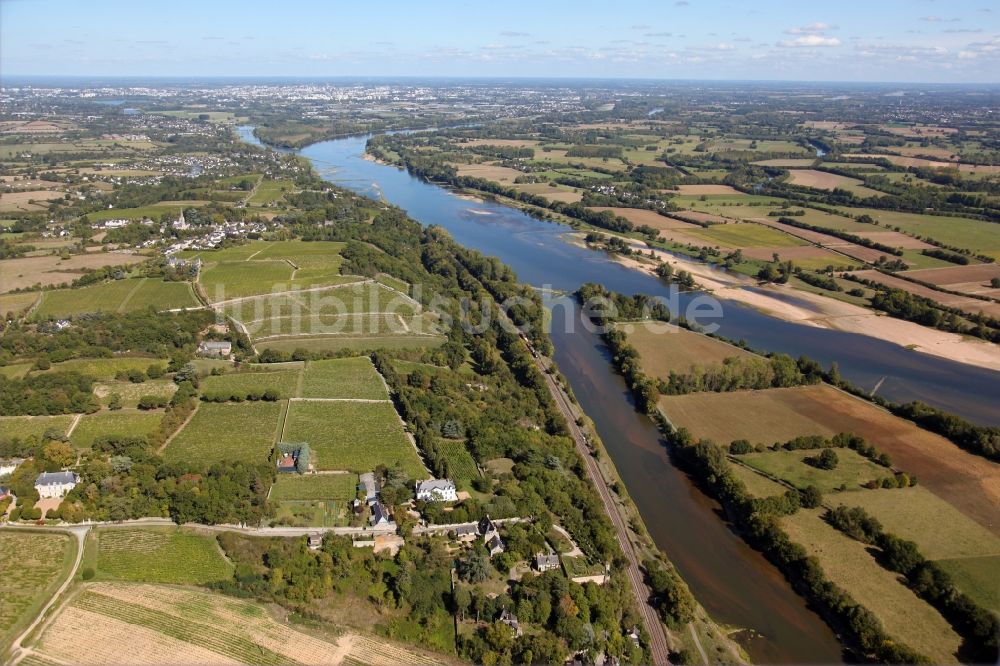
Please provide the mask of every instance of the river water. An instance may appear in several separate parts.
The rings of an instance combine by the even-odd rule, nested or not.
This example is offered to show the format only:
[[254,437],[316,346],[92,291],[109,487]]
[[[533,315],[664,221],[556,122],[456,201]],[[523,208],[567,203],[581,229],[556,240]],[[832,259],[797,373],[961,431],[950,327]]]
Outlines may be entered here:
[[[719,506],[701,493],[671,464],[655,426],[635,411],[624,383],[612,370],[608,353],[598,336],[586,329],[571,298],[549,295],[546,299],[553,312],[551,333],[557,362],[596,427],[657,545],[665,551],[706,609],[719,622],[750,629],[758,635],[744,643],[756,663],[828,663],[841,660],[841,650],[832,632],[761,555],[747,547],[719,516]],[[325,179],[363,194],[391,202],[422,223],[441,225],[462,245],[496,256],[515,269],[521,281],[567,293],[587,281],[600,282],[616,292],[672,296],[667,286],[654,277],[621,266],[602,254],[565,242],[566,227],[541,221],[508,207],[490,202],[468,201],[443,188],[420,181],[401,170],[364,159],[365,136],[316,143],[300,151]],[[879,393],[894,400],[920,399],[981,423],[1000,423],[996,399],[1000,392],[1000,373],[982,370],[913,352],[869,337],[784,322],[730,301],[722,301],[724,314],[719,333],[734,339],[745,339],[756,348],[810,356],[826,365],[836,360],[844,377],[868,388],[883,380]],[[250,128],[240,128],[242,138],[257,144]],[[680,297],[681,312],[698,294],[691,294]]]

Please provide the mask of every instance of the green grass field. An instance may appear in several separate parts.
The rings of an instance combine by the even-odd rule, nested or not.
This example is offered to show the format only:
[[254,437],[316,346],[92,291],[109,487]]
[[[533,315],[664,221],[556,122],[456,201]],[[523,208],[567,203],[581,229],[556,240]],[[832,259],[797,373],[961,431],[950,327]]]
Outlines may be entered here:
[[783,494],[788,488],[743,465],[737,464],[732,464],[730,468],[734,475],[743,482],[751,496],[758,498],[764,498]]
[[827,577],[833,582],[843,588],[859,603],[874,613],[882,622],[887,633],[927,656],[934,663],[956,663],[955,658],[961,639],[937,611],[900,582],[897,574],[882,567],[867,550],[867,546],[843,534],[822,520],[819,509],[808,510],[803,509],[792,515],[781,518],[781,524],[793,541],[803,546],[809,554],[817,558]]
[[325,500],[350,501],[355,498],[357,491],[358,478],[356,474],[310,474],[304,475],[284,473],[279,475],[272,487],[269,497],[269,501],[302,500]]
[[832,501],[850,506],[859,506],[879,520],[887,531],[900,537],[916,541],[925,557],[933,560],[966,557],[1000,556],[1000,539],[986,528],[970,518],[923,486],[918,486],[902,489],[881,489],[836,496]]
[[75,540],[65,534],[5,530],[0,533],[0,568],[5,574],[0,581],[0,655],[4,655],[11,642],[37,615],[41,608],[54,592],[72,565],[76,555]]
[[801,489],[813,484],[825,493],[833,492],[843,484],[850,490],[859,489],[863,483],[891,475],[891,470],[875,464],[850,449],[834,449],[840,461],[834,470],[822,470],[806,463],[806,459],[817,456],[820,452],[816,450],[784,451],[770,451],[740,455],[739,459],[749,466],[770,475],[781,479]]
[[229,460],[241,460],[260,462],[267,460],[277,438],[277,432],[284,403],[253,402],[233,404],[202,403],[193,418],[167,446],[163,452],[165,458],[172,461],[195,460],[205,463],[211,463]]
[[233,372],[204,378],[200,383],[201,392],[206,395],[217,393],[247,394],[252,391],[263,392],[268,389],[276,389],[283,400],[295,396],[296,388],[299,378],[300,371],[292,370],[282,370],[280,371]]
[[997,234],[995,224],[990,222],[957,217],[930,215],[873,209],[853,208],[840,208],[845,211],[856,215],[867,213],[877,220],[882,227],[899,227],[903,231],[916,235],[926,236],[947,244],[972,250],[1000,260],[1000,234]]
[[90,448],[96,438],[107,435],[135,437],[147,437],[156,431],[163,417],[162,412],[104,411],[93,414],[83,415],[72,434],[70,440],[73,445],[78,448]]
[[234,298],[270,293],[274,291],[283,291],[291,289],[292,266],[283,261],[231,261],[219,263],[203,270],[199,279],[210,301],[221,301]]
[[1000,613],[1000,587],[997,583],[1000,578],[1000,556],[974,557],[940,560],[936,561],[952,578],[957,587],[982,606],[996,613]]
[[118,372],[127,372],[133,370],[138,370],[144,372],[152,365],[158,365],[162,368],[166,368],[166,360],[149,357],[126,357],[80,359],[73,359],[60,363],[53,364],[50,369],[44,372],[65,372],[74,371],[101,380],[112,380]]
[[107,282],[74,289],[64,289],[43,292],[42,300],[33,314],[34,318],[64,317],[89,312],[107,311],[114,312],[128,312],[151,307],[162,310],[199,307],[200,303],[195,298],[190,282],[167,282],[150,278],[137,278]]
[[0,316],[5,316],[9,313],[17,315],[30,308],[41,295],[39,292],[24,292],[20,293],[0,294]]
[[307,364],[304,377],[302,398],[344,398],[388,400],[389,396],[382,380],[368,357],[362,356],[354,358],[312,361]]
[[295,187],[293,181],[283,180],[265,180],[257,186],[256,190],[249,200],[250,204],[254,205],[267,206],[283,199],[286,192],[294,191]]
[[181,202],[162,202],[158,204],[132,208],[110,209],[87,213],[87,219],[92,222],[122,218],[137,220],[148,218],[155,220],[159,220],[163,213],[167,212],[174,216],[178,215],[186,208],[197,208],[206,204],[206,201],[193,200]]
[[136,407],[139,400],[144,396],[150,395],[167,399],[171,398],[176,391],[177,386],[171,379],[157,379],[139,383],[112,380],[98,383],[94,385],[94,392],[103,404],[109,404],[112,395],[116,394],[120,397],[122,406],[132,408]]
[[62,434],[67,431],[73,419],[72,415],[62,415],[58,416],[0,416],[0,439],[24,439],[30,437],[42,437],[48,429],[52,429]]
[[701,238],[710,243],[739,248],[762,247],[792,247],[806,245],[805,242],[776,230],[761,225],[750,223],[730,223],[711,226],[706,229],[699,228],[685,231],[689,234]]
[[229,579],[232,574],[232,566],[224,557],[213,536],[184,529],[164,528],[120,529],[102,529],[95,532],[97,547],[95,568],[98,579],[177,584],[202,584]]
[[292,402],[290,406],[283,441],[308,442],[312,449],[317,468],[323,470],[348,470],[358,472],[370,471],[380,464],[391,466],[398,461],[412,478],[424,478],[427,474],[404,431],[392,403],[318,402]]

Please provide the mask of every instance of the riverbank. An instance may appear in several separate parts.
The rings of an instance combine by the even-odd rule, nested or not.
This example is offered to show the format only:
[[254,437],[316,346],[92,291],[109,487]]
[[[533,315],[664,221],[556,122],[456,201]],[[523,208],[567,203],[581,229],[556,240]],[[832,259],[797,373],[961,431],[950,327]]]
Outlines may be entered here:
[[[1000,371],[1000,346],[985,341],[931,328],[876,312],[864,307],[805,291],[774,285],[761,286],[752,278],[713,267],[708,264],[635,243],[632,239],[622,237],[636,250],[642,250],[646,258],[652,252],[657,262],[666,262],[678,270],[685,270],[692,274],[698,287],[719,298],[738,302],[788,322],[864,335],[882,340],[922,353],[989,370]],[[614,255],[615,260],[626,267],[655,276],[656,262],[640,260],[633,256]],[[584,247],[583,233],[575,233],[573,238]]]

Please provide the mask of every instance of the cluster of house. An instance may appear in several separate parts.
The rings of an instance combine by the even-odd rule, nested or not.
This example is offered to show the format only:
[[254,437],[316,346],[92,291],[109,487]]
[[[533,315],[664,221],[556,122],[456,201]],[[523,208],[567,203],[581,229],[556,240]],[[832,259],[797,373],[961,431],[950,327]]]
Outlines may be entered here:
[[495,522],[487,515],[476,523],[461,525],[457,526],[454,531],[456,540],[462,542],[473,542],[480,537],[492,557],[505,551],[505,545],[500,535]]
[[380,487],[374,473],[369,472],[359,475],[358,490],[364,493],[365,500],[355,499],[354,504],[354,510],[356,514],[361,514],[366,506],[370,512],[369,522],[373,526],[391,525],[393,522],[388,510],[382,502],[380,496]]
[[203,341],[199,343],[197,351],[199,355],[208,357],[219,358],[228,358],[232,352],[232,343],[228,341]]
[[[269,225],[259,222],[230,221],[219,224],[213,224],[207,227],[199,227],[208,229],[208,234],[185,239],[172,244],[164,250],[165,254],[170,255],[185,250],[197,250],[218,248],[225,239],[239,239],[244,238],[251,233],[262,233],[269,229]],[[191,225],[184,220],[182,215],[178,220],[172,223],[173,228],[179,230],[188,230]]]

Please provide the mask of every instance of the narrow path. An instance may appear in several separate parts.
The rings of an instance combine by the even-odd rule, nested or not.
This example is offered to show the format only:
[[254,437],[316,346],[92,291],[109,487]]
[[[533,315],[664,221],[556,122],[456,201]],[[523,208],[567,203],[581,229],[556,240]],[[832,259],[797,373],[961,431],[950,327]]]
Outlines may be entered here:
[[696,631],[693,623],[688,625],[691,636],[705,666],[709,665],[709,661],[708,656],[703,647]]
[[125,311],[126,306],[133,297],[135,293],[137,293],[149,278],[141,278],[138,282],[129,292],[119,305],[115,312],[121,313]]
[[198,411],[201,404],[199,400],[195,405],[196,406],[180,426],[166,439],[164,443],[156,452],[158,455],[162,453],[169,444],[190,422]]
[[[46,618],[47,613],[75,579],[83,557],[85,541],[90,526],[77,526],[66,529],[60,529],[59,532],[68,532],[76,538],[76,556],[72,568],[64,581],[47,602],[40,610],[32,623],[15,639],[11,645],[12,664],[17,662],[26,655],[20,654],[24,651],[23,643],[27,638]],[[18,529],[17,527],[9,526],[13,529]]]
[[543,376],[557,406],[565,419],[579,454],[585,462],[588,475],[598,494],[615,530],[617,538],[627,559],[626,570],[634,597],[650,637],[650,647],[653,663],[660,666],[669,664],[669,647],[666,635],[656,609],[650,604],[651,592],[645,582],[635,550],[629,536],[629,528],[614,499],[596,460],[591,453],[585,436],[577,424],[574,410],[564,391],[547,371],[549,365],[540,357],[534,356],[536,365]]
[[73,433],[78,425],[82,417],[82,414],[76,414],[73,419],[65,435],[69,439]]
[[289,402],[338,402],[361,403],[391,403],[392,401],[388,399],[374,399],[352,398],[309,398],[295,397],[293,398],[289,398]]

